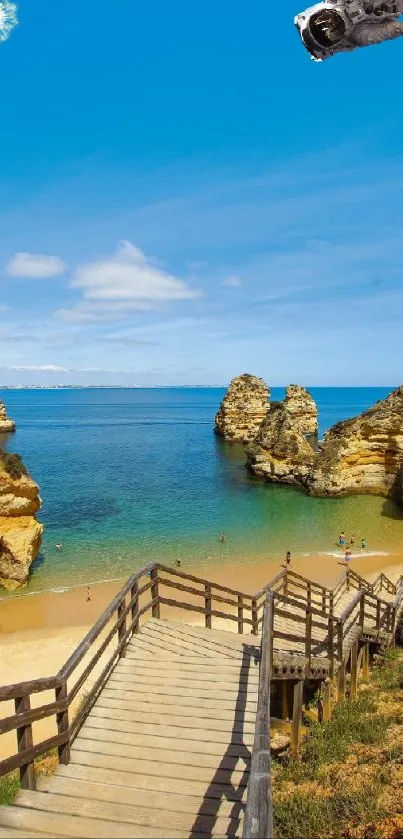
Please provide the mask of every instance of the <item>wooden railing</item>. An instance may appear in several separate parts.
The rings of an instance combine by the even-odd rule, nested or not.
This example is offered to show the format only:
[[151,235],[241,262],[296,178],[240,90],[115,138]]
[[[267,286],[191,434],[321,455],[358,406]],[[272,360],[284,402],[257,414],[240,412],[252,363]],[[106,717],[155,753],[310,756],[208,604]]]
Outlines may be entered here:
[[266,592],[263,613],[258,696],[255,730],[247,795],[247,800],[243,826],[243,839],[273,839],[273,815],[270,770],[270,688],[273,646],[274,593]]
[[[306,676],[316,675],[311,670],[312,659],[328,659],[330,675],[340,668],[357,633],[364,629],[392,636],[403,604],[403,576],[396,585],[381,574],[372,585],[348,568],[333,591],[297,574],[289,569],[285,569],[253,596],[154,562],[139,570],[129,579],[56,675],[0,688],[0,703],[14,703],[13,713],[0,720],[0,735],[16,732],[17,751],[0,763],[0,776],[18,768],[22,787],[35,789],[34,760],[57,748],[59,762],[66,764],[70,761],[70,747],[115,665],[123,657],[130,638],[138,631],[141,620],[147,614],[160,619],[162,607],[204,615],[205,626],[212,629],[213,621],[231,622],[241,634],[248,631],[257,636],[261,627],[264,637],[264,661],[272,656],[273,645],[287,652],[287,645],[299,645],[298,649],[306,658]],[[335,601],[353,588],[358,592],[341,616],[335,616]],[[54,735],[40,740],[39,730],[43,721],[50,719],[54,729]],[[390,602],[384,601],[375,593],[385,589],[396,598]],[[266,642],[269,601],[270,606],[270,655]],[[180,593],[180,600],[170,596],[173,591]]]

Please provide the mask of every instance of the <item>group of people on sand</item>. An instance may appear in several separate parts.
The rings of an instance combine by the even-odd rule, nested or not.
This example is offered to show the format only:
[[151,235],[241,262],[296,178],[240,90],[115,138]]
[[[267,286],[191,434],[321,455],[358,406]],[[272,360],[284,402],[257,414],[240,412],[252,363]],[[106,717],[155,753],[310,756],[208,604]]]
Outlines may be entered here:
[[[345,562],[347,563],[351,560],[352,554],[352,549],[355,544],[355,537],[353,534],[350,538],[349,542],[347,543],[345,532],[341,531],[338,542],[338,546],[345,549]],[[367,542],[365,536],[361,540],[361,551],[367,548]]]

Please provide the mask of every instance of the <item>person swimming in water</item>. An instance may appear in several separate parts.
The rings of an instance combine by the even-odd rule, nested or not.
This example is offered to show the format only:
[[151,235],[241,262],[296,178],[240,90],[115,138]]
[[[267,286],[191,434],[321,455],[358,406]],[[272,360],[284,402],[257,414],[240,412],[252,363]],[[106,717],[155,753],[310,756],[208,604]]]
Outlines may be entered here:
[[361,543],[361,549],[363,550],[367,547],[367,543],[365,538],[362,538]]
[[222,531],[220,535],[219,540],[221,542],[225,542],[226,540],[226,535],[224,531]]
[[344,546],[346,541],[345,532],[343,531],[341,531],[339,538],[339,546],[342,547]]

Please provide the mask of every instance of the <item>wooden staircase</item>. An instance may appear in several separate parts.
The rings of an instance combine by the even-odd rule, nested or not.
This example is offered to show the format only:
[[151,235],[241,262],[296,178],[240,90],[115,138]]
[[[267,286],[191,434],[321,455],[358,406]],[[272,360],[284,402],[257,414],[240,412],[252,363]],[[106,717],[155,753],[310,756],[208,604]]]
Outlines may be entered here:
[[[0,808],[0,836],[125,837],[178,837],[262,837],[270,837],[269,723],[270,681],[291,680],[295,695],[292,725],[298,729],[304,680],[323,682],[336,674],[344,696],[344,675],[350,653],[356,672],[359,643],[363,653],[369,644],[390,643],[403,603],[403,579],[395,583],[380,577],[372,585],[349,570],[332,591],[288,571],[284,571],[252,597],[156,564],[132,577],[56,677],[0,688],[0,701],[14,699],[16,714],[0,721],[0,732],[17,729],[18,752],[0,764],[0,775],[19,766],[22,786],[11,806]],[[57,746],[60,764],[53,776],[35,779],[32,759]],[[204,614],[206,627],[160,618],[163,605]],[[56,714],[58,735],[34,746],[32,723],[52,714]],[[89,692],[73,720],[68,717],[71,704],[94,673]],[[30,697],[56,691],[56,701],[32,709]],[[168,599],[163,590],[176,587],[183,601]],[[112,654],[105,665],[103,657],[113,642]],[[212,617],[225,628],[211,629]],[[251,818],[252,808],[257,808],[256,818]],[[228,623],[239,632],[230,632]]]

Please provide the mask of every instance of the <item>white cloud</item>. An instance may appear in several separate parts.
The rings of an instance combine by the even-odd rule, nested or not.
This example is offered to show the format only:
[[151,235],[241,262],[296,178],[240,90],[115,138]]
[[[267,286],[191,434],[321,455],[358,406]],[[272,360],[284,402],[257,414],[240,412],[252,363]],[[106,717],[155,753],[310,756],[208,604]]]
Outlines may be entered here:
[[0,371],[29,372],[56,373],[66,373],[70,371],[66,368],[54,365],[30,365],[24,366],[15,365],[8,367],[0,367]]
[[155,267],[147,258],[144,253],[130,242],[125,241],[120,244],[116,255],[110,258],[81,266],[76,270],[70,286],[84,290],[84,299],[98,301],[111,300],[115,301],[122,300],[138,303],[141,307],[163,301],[191,299],[200,296],[200,292],[192,289],[183,281]]
[[234,275],[233,275],[223,280],[222,285],[230,288],[234,288],[241,287],[243,283],[242,284],[242,280],[238,277]]
[[34,279],[44,279],[59,276],[65,272],[66,266],[60,257],[56,256],[18,252],[9,261],[6,267],[7,272],[10,276]]

